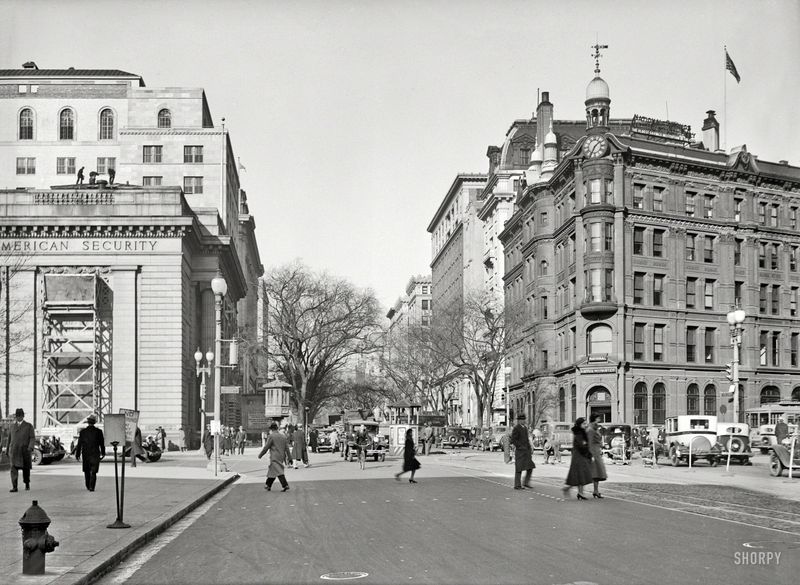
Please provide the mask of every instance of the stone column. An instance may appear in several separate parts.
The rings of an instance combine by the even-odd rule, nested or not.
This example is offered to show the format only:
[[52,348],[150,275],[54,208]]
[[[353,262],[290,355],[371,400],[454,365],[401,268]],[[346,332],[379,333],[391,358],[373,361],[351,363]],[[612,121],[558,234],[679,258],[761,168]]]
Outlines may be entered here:
[[[204,354],[209,351],[215,352],[215,302],[214,295],[209,283],[202,283],[200,286],[200,328],[199,337],[201,350]],[[212,364],[211,372],[206,379],[206,394],[205,407],[208,419],[208,413],[213,418],[214,406],[214,378],[215,372]],[[214,357],[214,365],[220,357],[216,355]]]
[[111,400],[112,412],[118,412],[118,408],[138,409],[138,311],[137,276],[139,266],[114,266],[111,271],[112,275],[113,303],[112,316],[112,393]]

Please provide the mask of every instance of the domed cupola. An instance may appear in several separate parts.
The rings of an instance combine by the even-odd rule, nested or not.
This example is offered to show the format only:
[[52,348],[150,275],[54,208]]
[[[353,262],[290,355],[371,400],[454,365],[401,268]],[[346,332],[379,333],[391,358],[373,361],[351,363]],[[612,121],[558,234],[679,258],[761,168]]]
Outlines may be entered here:
[[597,129],[600,131],[607,131],[609,122],[610,112],[610,92],[609,87],[605,80],[600,76],[599,60],[600,56],[600,49],[605,49],[608,45],[601,45],[597,44],[593,46],[595,50],[594,56],[595,60],[595,77],[587,84],[585,105],[586,109],[587,125],[587,130]]
[[534,147],[529,166],[526,172],[526,182],[530,185],[537,183],[539,181],[543,162],[542,148],[534,143]]

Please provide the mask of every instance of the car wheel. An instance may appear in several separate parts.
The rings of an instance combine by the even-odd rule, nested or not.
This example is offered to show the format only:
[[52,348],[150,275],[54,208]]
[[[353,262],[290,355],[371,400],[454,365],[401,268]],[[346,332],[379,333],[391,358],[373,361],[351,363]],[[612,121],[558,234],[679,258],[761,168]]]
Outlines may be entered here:
[[719,463],[718,459],[715,457],[713,457],[708,460],[711,467],[717,467]]
[[769,449],[765,448],[760,448],[760,450],[761,454],[766,455],[769,453]]
[[65,456],[65,453],[60,453],[60,454],[56,456],[53,460],[53,461],[57,462],[62,460]]
[[770,459],[770,475],[774,477],[779,477],[782,475],[784,467],[782,463],[777,455],[773,453]]
[[671,447],[670,450],[670,456],[671,464],[673,467],[677,467],[679,463],[679,458],[676,451],[675,447]]
[[43,460],[42,453],[40,449],[34,449],[32,453],[31,458],[32,464],[37,465],[41,465],[43,464]]

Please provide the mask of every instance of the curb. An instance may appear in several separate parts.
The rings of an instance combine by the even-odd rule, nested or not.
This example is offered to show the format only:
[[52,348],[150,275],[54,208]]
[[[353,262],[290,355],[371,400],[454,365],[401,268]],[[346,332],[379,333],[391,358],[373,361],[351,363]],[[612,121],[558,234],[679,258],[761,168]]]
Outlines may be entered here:
[[[88,585],[99,578],[127,557],[165,531],[171,526],[225,488],[239,479],[239,474],[235,474],[206,492],[189,504],[173,513],[160,522],[156,519],[157,524],[140,535],[117,551],[106,555],[101,552],[97,556],[105,558],[97,564],[94,559],[87,560],[51,582],[51,585]],[[81,565],[88,565],[94,565],[85,569]],[[76,578],[77,574],[81,575]]]

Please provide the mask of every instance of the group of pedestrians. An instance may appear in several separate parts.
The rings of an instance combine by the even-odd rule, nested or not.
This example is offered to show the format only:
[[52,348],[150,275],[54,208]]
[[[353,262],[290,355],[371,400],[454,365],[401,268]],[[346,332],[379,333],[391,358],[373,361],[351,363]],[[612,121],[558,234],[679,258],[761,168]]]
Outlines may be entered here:
[[573,437],[573,446],[570,466],[563,490],[565,496],[569,495],[572,487],[577,487],[577,500],[587,500],[584,490],[584,485],[593,484],[592,498],[602,499],[603,497],[599,490],[599,483],[607,479],[606,471],[602,453],[603,443],[599,429],[600,417],[596,414],[592,414],[588,422],[582,417],[577,419],[572,429]]

